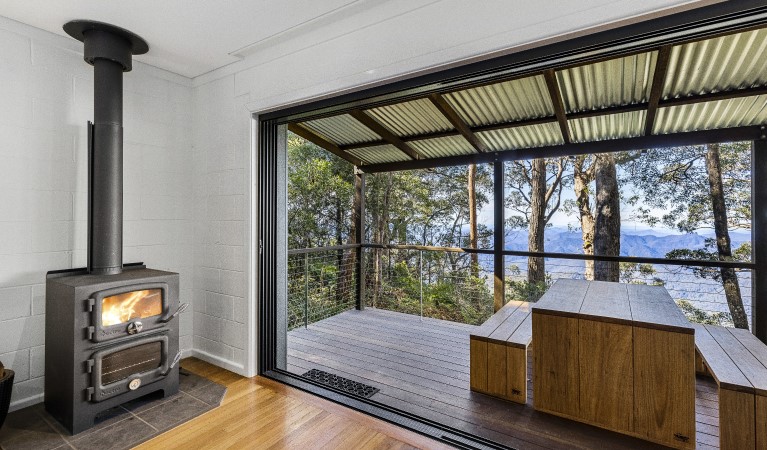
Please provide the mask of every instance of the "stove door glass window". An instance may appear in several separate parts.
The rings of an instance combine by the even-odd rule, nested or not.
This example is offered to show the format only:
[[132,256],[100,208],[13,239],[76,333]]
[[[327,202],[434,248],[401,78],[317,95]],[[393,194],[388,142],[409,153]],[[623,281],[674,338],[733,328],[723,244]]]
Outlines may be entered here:
[[102,311],[101,323],[103,327],[124,323],[132,320],[156,316],[162,314],[163,310],[162,289],[147,289],[128,292],[103,298],[101,311]]

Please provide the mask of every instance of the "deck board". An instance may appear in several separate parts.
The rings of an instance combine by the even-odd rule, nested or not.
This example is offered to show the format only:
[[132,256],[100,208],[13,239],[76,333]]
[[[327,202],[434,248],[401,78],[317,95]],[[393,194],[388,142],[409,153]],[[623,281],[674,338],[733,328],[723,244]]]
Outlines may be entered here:
[[[384,310],[368,309],[363,311],[348,311],[303,328],[290,331],[288,337],[288,370],[300,374],[316,367],[381,389],[372,399],[386,405],[461,429],[518,449],[561,448],[603,449],[662,448],[650,443],[535,411],[531,405],[520,405],[469,391],[469,334],[479,328],[475,326],[418,317]],[[699,377],[696,387],[696,421],[698,448],[718,449],[718,400],[714,381]],[[528,391],[532,394],[532,383],[528,383]]]

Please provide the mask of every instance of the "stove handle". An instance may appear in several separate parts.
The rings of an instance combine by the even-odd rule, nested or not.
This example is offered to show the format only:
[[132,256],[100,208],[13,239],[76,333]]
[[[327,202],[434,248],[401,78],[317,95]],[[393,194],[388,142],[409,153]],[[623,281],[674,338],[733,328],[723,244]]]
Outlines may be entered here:
[[189,307],[189,303],[182,303],[175,312],[171,315],[165,318],[160,319],[159,322],[162,323],[166,323],[170,321],[184,311]]
[[160,375],[162,376],[167,376],[172,370],[175,366],[180,361],[181,357],[181,353],[179,350],[175,356],[173,360],[166,371],[165,372]]

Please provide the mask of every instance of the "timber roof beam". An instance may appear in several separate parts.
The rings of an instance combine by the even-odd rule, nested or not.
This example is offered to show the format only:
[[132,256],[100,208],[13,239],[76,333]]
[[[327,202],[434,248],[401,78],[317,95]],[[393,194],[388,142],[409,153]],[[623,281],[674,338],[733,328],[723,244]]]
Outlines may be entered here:
[[422,156],[399,137],[386,127],[364,111],[356,109],[349,112],[349,114],[372,131],[382,137],[384,142],[393,145],[407,155],[412,159],[417,160],[422,159]]
[[288,130],[301,137],[311,142],[356,166],[362,166],[363,162],[359,159],[342,150],[334,143],[330,142],[304,127],[298,124],[292,123],[288,123]]
[[450,122],[460,135],[462,135],[472,146],[478,153],[485,153],[489,150],[482,140],[477,137],[469,126],[459,115],[451,105],[439,94],[430,94],[429,99],[441,114]]

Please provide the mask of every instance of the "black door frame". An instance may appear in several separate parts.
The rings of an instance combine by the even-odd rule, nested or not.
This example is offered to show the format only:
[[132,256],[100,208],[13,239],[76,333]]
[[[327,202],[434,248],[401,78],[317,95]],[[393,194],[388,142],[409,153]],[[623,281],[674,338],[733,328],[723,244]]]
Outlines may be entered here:
[[[279,326],[277,300],[279,285],[279,261],[281,257],[279,229],[281,212],[278,200],[278,186],[282,185],[278,168],[280,131],[287,122],[335,114],[341,111],[384,103],[464,85],[517,73],[578,62],[617,56],[672,43],[709,37],[731,32],[765,26],[767,22],[767,8],[761,0],[731,0],[726,2],[515,53],[322,100],[260,114],[258,118],[258,195],[257,248],[259,261],[257,278],[258,312],[258,374],[310,392],[456,446],[503,448],[483,439],[365,399],[352,397],[314,383],[278,368],[278,355],[286,351],[283,339],[278,339],[278,334],[286,328]],[[767,145],[763,135],[755,142],[753,154],[753,223],[754,293],[767,291],[767,188],[767,151]],[[767,303],[754,295],[752,307],[754,311],[753,325],[759,338],[767,341]]]

